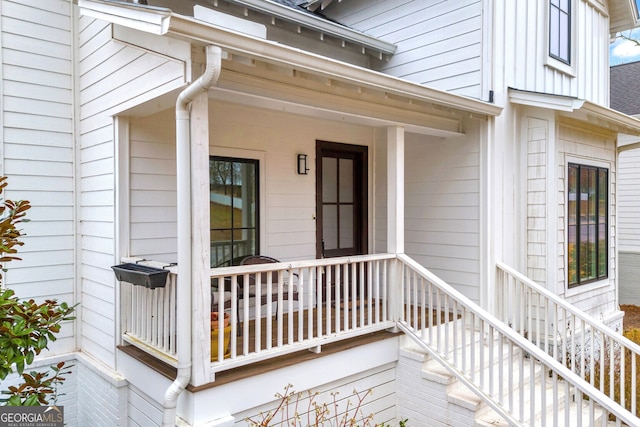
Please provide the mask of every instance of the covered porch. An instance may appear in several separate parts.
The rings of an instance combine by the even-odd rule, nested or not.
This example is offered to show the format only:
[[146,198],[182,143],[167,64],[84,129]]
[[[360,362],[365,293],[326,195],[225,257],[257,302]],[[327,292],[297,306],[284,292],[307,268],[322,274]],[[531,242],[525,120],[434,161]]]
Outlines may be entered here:
[[[398,315],[401,282],[396,254],[409,252],[420,261],[452,273],[455,282],[475,300],[480,299],[480,193],[488,181],[482,168],[487,117],[500,111],[494,106],[411,85],[416,94],[387,85],[405,86],[406,82],[388,81],[384,88],[310,68],[303,53],[296,51],[303,73],[293,64],[277,64],[254,56],[246,66],[246,58],[225,47],[217,58],[200,57],[206,67],[217,60],[220,76],[212,88],[193,97],[188,109],[188,124],[176,122],[172,108],[150,114],[146,103],[119,117],[123,163],[120,178],[123,240],[122,262],[132,261],[167,269],[170,273],[166,288],[148,289],[122,284],[120,288],[122,342],[136,346],[174,366],[180,366],[180,348],[187,344],[192,365],[190,383],[196,387],[215,380],[215,373],[304,349],[321,352],[322,345],[393,327]],[[337,250],[327,257],[327,242],[337,231],[327,226],[330,215],[318,203],[318,184],[326,170],[318,150],[319,141],[333,141],[341,147],[364,147],[360,208],[346,228],[360,246],[350,253]],[[230,243],[216,236],[212,203],[214,191],[212,159],[254,162],[255,187],[249,192],[240,189],[237,197],[247,208],[240,216],[241,231]],[[211,345],[212,332],[224,337],[224,326],[211,330],[211,313],[223,311],[229,314],[228,348],[222,339]],[[234,266],[230,260],[253,254],[272,256],[283,262],[273,264]],[[451,265],[451,251],[462,244],[475,260],[469,265]],[[298,173],[297,157],[306,153],[308,173]],[[328,67],[345,68],[339,72],[361,74],[364,70],[333,63]],[[450,253],[441,258],[429,247],[429,243]],[[175,138],[186,125],[188,139]],[[318,216],[325,215],[325,229],[320,229]],[[456,100],[459,105],[448,105],[448,98]],[[155,105],[165,105],[165,96]],[[466,243],[464,232],[473,237]],[[243,216],[250,211],[252,221]]]

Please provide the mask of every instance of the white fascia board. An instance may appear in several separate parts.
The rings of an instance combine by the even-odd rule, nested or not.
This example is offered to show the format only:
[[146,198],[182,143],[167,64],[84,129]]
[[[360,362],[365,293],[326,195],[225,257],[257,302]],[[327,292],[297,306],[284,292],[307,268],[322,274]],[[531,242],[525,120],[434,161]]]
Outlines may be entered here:
[[640,120],[631,116],[586,100],[557,95],[509,89],[509,99],[512,103],[517,104],[548,109],[565,113],[567,113],[566,116],[590,123],[594,125],[609,129],[615,132],[633,135],[640,135]]
[[78,4],[81,14],[105,21],[146,32],[159,35],[165,33],[166,21],[173,15],[170,9],[149,6],[141,7],[136,4],[117,1],[93,0],[78,0]]
[[511,103],[542,108],[558,111],[572,112],[581,108],[585,100],[563,96],[534,92],[524,91],[513,89],[509,89],[509,99]]
[[455,109],[487,116],[495,116],[501,113],[502,107],[479,100],[432,88],[375,71],[338,61],[333,59],[281,44],[256,38],[211,26],[184,16],[174,15],[169,22],[168,34],[178,37],[191,39],[204,44],[215,44],[230,52],[272,63],[287,66],[294,69],[352,84],[381,91],[415,100],[432,103]]
[[232,2],[295,24],[303,26],[325,34],[333,36],[382,53],[391,55],[396,52],[397,47],[393,44],[354,30],[330,21],[315,16],[309,13],[302,12],[269,0],[231,0]]
[[104,20],[144,31],[146,28],[140,28],[132,16],[131,9],[144,17],[145,22],[153,22],[146,30],[151,33],[175,37],[201,45],[216,45],[233,54],[237,54],[275,64],[283,65],[298,70],[359,86],[372,89],[418,101],[436,104],[445,107],[483,116],[498,116],[503,108],[494,104],[432,88],[375,71],[342,62],[326,57],[267,40],[236,32],[185,16],[171,13],[167,14],[167,9],[144,7],[137,6],[126,3],[101,0],[78,0],[82,14],[100,14]]

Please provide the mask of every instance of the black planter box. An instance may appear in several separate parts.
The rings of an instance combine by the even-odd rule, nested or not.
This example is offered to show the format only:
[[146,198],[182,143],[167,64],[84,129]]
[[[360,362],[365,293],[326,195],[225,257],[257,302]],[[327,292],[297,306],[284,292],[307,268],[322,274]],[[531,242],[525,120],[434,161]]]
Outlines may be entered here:
[[150,289],[154,289],[158,287],[165,287],[167,276],[170,271],[132,263],[126,263],[111,267],[115,274],[117,280],[127,282],[134,285],[143,286]]

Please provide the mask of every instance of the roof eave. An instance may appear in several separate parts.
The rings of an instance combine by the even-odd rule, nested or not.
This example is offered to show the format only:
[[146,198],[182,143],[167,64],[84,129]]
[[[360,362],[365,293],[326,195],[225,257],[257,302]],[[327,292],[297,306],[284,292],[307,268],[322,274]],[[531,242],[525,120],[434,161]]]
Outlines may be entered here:
[[640,136],[640,120],[620,112],[586,100],[571,97],[527,91],[509,88],[509,101],[516,104],[550,109],[562,113],[567,116],[579,120],[607,129],[613,132]]
[[344,26],[321,18],[314,15],[293,9],[284,5],[267,0],[231,0],[232,2],[266,14],[301,26],[306,27],[324,34],[333,36],[338,38],[375,51],[390,55],[394,54],[397,48],[396,45]]
[[185,16],[173,13],[167,9],[140,7],[127,3],[102,0],[79,0],[79,5],[82,13],[117,24],[154,34],[174,37],[203,45],[214,44],[234,54],[240,54],[267,62],[288,66],[294,69],[373,89],[419,101],[431,103],[483,116],[496,116],[501,113],[502,107],[479,100],[431,88],[378,72],[356,66],[281,44],[236,32]]

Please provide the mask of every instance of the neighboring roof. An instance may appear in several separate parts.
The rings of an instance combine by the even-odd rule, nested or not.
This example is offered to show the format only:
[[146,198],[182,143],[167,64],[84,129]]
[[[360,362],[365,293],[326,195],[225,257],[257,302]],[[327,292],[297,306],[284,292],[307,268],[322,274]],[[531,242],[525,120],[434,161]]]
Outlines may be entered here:
[[585,100],[572,97],[520,90],[518,89],[509,88],[509,99],[512,103],[530,106],[545,108],[557,111],[563,116],[589,123],[614,132],[632,135],[640,135],[640,120],[618,111]]
[[610,104],[611,108],[629,115],[636,115],[640,114],[640,61],[630,63],[612,66],[610,70]]

